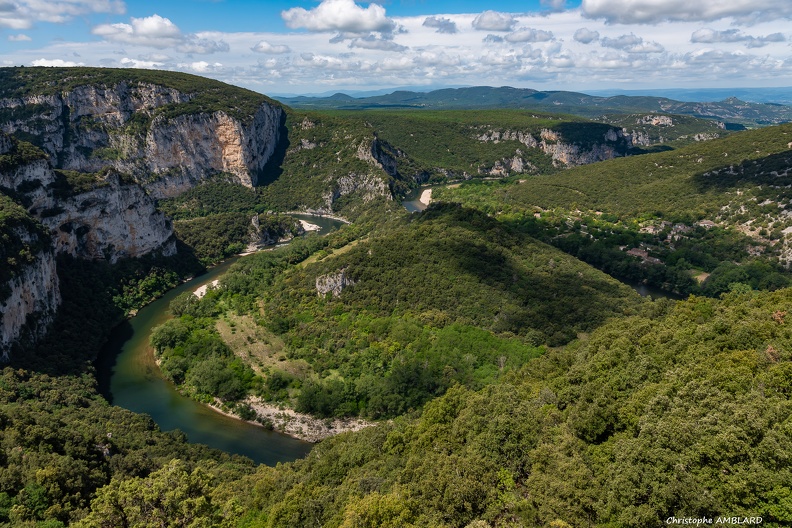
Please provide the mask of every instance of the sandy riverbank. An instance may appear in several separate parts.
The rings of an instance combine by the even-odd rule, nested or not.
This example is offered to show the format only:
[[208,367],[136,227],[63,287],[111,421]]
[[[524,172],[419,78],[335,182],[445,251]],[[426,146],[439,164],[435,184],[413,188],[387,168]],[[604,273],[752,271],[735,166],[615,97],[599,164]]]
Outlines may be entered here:
[[313,224],[305,220],[299,219],[299,221],[303,229],[307,232],[317,231],[321,230],[321,227],[315,224]]
[[[265,402],[258,398],[248,397],[244,402],[256,412],[258,420],[271,422],[273,430],[305,441],[315,443],[327,438],[346,432],[357,431],[376,424],[360,419],[321,419],[283,407]],[[208,406],[215,411],[230,417],[241,420],[238,416],[223,409],[219,401]],[[243,420],[251,424],[264,427],[259,421]]]
[[209,284],[205,284],[200,286],[192,292],[192,293],[200,299],[207,294],[206,293],[209,287],[216,288],[219,283],[219,279],[215,279]]
[[420,197],[418,201],[422,204],[427,206],[431,203],[432,199],[432,189],[430,188],[431,189],[426,189],[422,192]]

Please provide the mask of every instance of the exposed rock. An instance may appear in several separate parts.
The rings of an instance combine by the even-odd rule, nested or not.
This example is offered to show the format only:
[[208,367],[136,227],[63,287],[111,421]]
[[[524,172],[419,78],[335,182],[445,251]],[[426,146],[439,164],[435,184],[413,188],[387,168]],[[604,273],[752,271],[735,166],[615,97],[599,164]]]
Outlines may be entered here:
[[0,303],[0,360],[7,361],[9,351],[13,343],[25,332],[34,340],[44,334],[53,320],[61,300],[54,256],[53,251],[44,251],[36,255],[33,263],[27,266],[8,283],[1,285],[10,290],[10,294]]
[[636,120],[636,124],[642,125],[663,126],[673,126],[673,121],[670,116],[660,115],[648,115],[640,117]]
[[147,83],[132,83],[122,82],[112,86],[79,86],[70,91],[53,95],[0,99],[0,108],[17,109],[19,118],[2,122],[2,131],[9,133],[21,132],[35,137],[57,167],[82,172],[96,172],[108,166],[132,175],[156,198],[174,196],[207,176],[226,172],[241,184],[255,186],[259,174],[273,153],[278,140],[279,126],[284,114],[280,107],[264,103],[244,123],[222,111],[189,113],[172,117],[156,113],[162,106],[188,102],[193,96],[174,89]]
[[317,291],[317,295],[321,297],[331,292],[334,297],[338,297],[345,288],[353,285],[357,282],[348,276],[345,269],[342,269],[337,272],[316,277],[315,286]]
[[171,223],[155,206],[154,202],[139,185],[132,183],[123,184],[118,174],[112,173],[106,179],[107,185],[79,194],[60,203],[61,212],[41,219],[44,224],[52,230],[56,251],[81,258],[102,259],[115,262],[120,258],[138,257],[159,249],[166,256],[175,254],[176,250]]
[[392,199],[387,182],[380,176],[373,174],[364,174],[350,173],[338,178],[332,191],[324,194],[323,198],[327,208],[320,211],[321,214],[331,213],[333,209],[333,203],[341,197],[354,193],[360,193],[361,197],[364,202],[369,202],[380,197],[384,197],[388,199]]
[[[631,138],[623,130],[611,128],[603,135],[601,143],[596,143],[589,147],[564,142],[563,136],[557,132],[549,129],[540,130],[539,139],[526,132],[508,130],[504,131],[490,130],[477,136],[477,140],[485,142],[517,141],[530,148],[538,148],[553,158],[554,163],[570,167],[614,158],[621,155],[624,148],[631,145]],[[525,165],[520,163],[521,157],[516,157],[510,161],[501,160],[488,172],[493,175],[505,175],[510,170],[514,172],[523,172]]]

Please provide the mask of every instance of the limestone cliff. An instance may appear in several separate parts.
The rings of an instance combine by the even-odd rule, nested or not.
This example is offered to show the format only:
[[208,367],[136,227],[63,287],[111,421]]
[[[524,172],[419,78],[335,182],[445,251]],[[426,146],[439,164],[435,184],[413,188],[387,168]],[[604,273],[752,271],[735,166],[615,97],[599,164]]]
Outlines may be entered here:
[[0,303],[0,361],[7,361],[10,348],[24,333],[28,339],[34,340],[44,334],[53,320],[61,299],[54,255],[51,251],[42,251],[35,255],[32,262],[24,267],[9,281],[1,286],[8,294]]
[[243,185],[255,186],[259,174],[272,155],[278,139],[283,110],[278,106],[253,97],[246,101],[244,111],[218,97],[205,103],[206,93],[192,93],[149,82],[126,80],[107,84],[100,79],[87,79],[85,85],[71,86],[47,95],[15,95],[0,98],[0,111],[5,117],[0,123],[2,131],[26,138],[46,151],[57,168],[85,172],[96,172],[107,167],[132,175],[155,198],[174,196],[210,175],[225,173]]
[[54,170],[39,150],[0,134],[0,238],[3,242],[0,249],[0,353],[5,359],[14,342],[22,338],[33,340],[44,333],[52,320],[60,303],[60,296],[55,257],[57,253],[65,253],[78,258],[105,259],[113,263],[120,258],[141,256],[157,250],[168,256],[176,251],[171,223],[155,206],[155,202],[141,186],[112,170],[99,174],[79,174]]
[[60,301],[60,295],[53,251],[47,230],[19,205],[6,196],[0,193],[0,284],[0,358],[6,361],[11,345],[21,337],[26,337],[30,341],[41,335],[52,320]]
[[[515,141],[521,143],[527,147],[539,149],[546,154],[552,157],[554,164],[569,167],[603,161],[624,155],[628,148],[632,146],[631,138],[623,133],[620,129],[610,127],[601,136],[589,138],[584,142],[567,141],[562,133],[548,129],[541,129],[537,137],[528,131],[488,129],[483,133],[477,133],[477,140],[484,142]],[[519,173],[530,169],[530,165],[525,163],[519,154],[513,158],[502,160],[493,170],[496,175],[508,170]]]

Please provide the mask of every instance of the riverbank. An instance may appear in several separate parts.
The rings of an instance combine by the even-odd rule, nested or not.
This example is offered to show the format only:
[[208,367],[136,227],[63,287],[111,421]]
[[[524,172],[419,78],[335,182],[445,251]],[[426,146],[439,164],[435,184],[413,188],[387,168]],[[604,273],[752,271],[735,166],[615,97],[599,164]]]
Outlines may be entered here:
[[324,213],[319,211],[308,210],[306,211],[289,211],[279,214],[290,215],[299,215],[314,216],[324,218],[341,222],[347,224],[351,224],[351,221],[343,217],[331,214]]
[[426,206],[427,206],[431,203],[432,199],[432,188],[423,190],[418,201],[422,204]]
[[245,420],[226,409],[218,399],[214,404],[206,404],[209,408],[224,415],[250,424],[269,429],[271,423],[271,429],[275,431],[306,442],[316,443],[327,438],[346,432],[358,431],[377,424],[361,419],[350,418],[342,419],[320,419],[307,414],[297,412],[288,408],[266,402],[256,397],[248,396],[242,403],[250,406],[256,414],[256,420]]

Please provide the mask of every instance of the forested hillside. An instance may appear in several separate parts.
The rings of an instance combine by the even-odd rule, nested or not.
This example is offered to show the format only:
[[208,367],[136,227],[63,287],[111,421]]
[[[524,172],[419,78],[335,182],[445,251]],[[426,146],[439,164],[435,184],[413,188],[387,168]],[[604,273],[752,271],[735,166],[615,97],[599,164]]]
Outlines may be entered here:
[[[14,137],[0,135],[0,304],[29,339],[8,338],[9,361],[0,374],[0,525],[34,528],[144,526],[268,526],[510,528],[519,526],[580,527],[658,527],[675,518],[730,517],[720,525],[786,526],[792,523],[792,314],[792,195],[792,124],[732,133],[713,121],[625,107],[603,116],[606,100],[591,100],[584,117],[514,110],[448,111],[414,109],[310,112],[281,107],[264,96],[194,76],[142,70],[0,68],[0,126]],[[151,344],[147,376],[165,377],[180,394],[270,429],[292,420],[315,424],[323,438],[304,459],[271,467],[187,442],[184,433],[160,431],[153,420],[110,405],[97,392],[97,355],[113,327],[179,283],[244,250],[254,251],[197,291],[188,284],[141,342]],[[118,218],[146,202],[140,218],[158,220],[159,232],[134,223],[105,239],[106,218]],[[322,237],[294,215],[297,211],[342,216],[337,228]],[[423,212],[407,213],[400,201],[407,192],[432,183],[431,203]],[[155,234],[156,250],[120,254],[115,245],[144,233]],[[641,298],[630,285],[654,285],[683,300]],[[572,109],[567,94],[517,94]],[[51,301],[47,309],[19,310],[34,292]],[[187,139],[195,130],[207,132],[197,146]]]
[[728,290],[731,283],[744,283],[754,288],[773,289],[788,284],[790,214],[789,169],[792,162],[792,126],[784,125],[739,134],[666,152],[603,162],[554,175],[434,190],[436,199],[458,201],[493,215],[505,222],[519,224],[526,231],[614,275],[633,281],[644,281],[682,293],[696,292],[714,296]]

